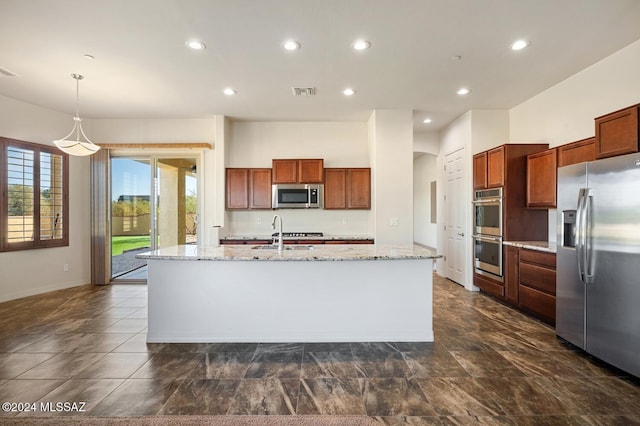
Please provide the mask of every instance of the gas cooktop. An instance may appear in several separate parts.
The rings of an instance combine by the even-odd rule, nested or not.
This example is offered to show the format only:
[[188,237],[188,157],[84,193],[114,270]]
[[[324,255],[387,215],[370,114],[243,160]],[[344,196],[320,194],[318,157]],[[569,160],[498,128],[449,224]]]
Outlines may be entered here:
[[[322,237],[324,233],[320,232],[283,232],[283,237]],[[272,236],[277,238],[278,234],[279,233],[273,233]]]

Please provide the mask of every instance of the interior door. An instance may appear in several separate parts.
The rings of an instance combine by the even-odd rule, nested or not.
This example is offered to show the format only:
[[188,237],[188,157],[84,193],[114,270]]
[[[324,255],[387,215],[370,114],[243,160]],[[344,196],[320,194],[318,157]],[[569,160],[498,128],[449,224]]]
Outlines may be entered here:
[[449,154],[445,158],[445,174],[446,178],[445,201],[445,262],[446,276],[453,281],[462,285],[465,283],[465,244],[464,244],[466,217],[466,210],[464,206],[464,148]]

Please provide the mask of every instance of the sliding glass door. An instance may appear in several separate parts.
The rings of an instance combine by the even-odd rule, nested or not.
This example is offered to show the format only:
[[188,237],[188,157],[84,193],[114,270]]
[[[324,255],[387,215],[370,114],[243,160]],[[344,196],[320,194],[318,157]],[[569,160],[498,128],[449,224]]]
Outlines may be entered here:
[[196,158],[128,157],[111,157],[111,280],[129,280],[146,281],[146,261],[135,258],[137,253],[180,244],[195,244],[197,240],[197,191]]

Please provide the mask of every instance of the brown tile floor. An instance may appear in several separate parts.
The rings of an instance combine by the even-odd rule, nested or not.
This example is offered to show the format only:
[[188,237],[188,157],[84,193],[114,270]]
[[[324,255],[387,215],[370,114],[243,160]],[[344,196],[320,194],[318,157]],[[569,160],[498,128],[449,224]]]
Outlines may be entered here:
[[[367,415],[384,424],[474,423],[497,424],[640,424],[640,387],[637,382],[578,353],[556,339],[553,329],[512,309],[436,276],[434,280],[434,319],[435,343],[201,344],[146,344],[146,287],[141,285],[85,286],[0,304],[0,402],[35,403],[36,412],[1,412],[0,424],[13,416],[73,415],[100,416],[275,414]],[[85,403],[84,412],[41,412],[41,403],[68,402]]]

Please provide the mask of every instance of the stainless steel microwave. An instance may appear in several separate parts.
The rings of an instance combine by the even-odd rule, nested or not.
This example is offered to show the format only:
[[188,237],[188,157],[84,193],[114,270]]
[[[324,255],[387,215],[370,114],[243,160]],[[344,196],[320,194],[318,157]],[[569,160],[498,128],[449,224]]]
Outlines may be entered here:
[[323,208],[323,196],[324,185],[320,184],[274,184],[272,187],[272,208],[276,209],[287,208]]

